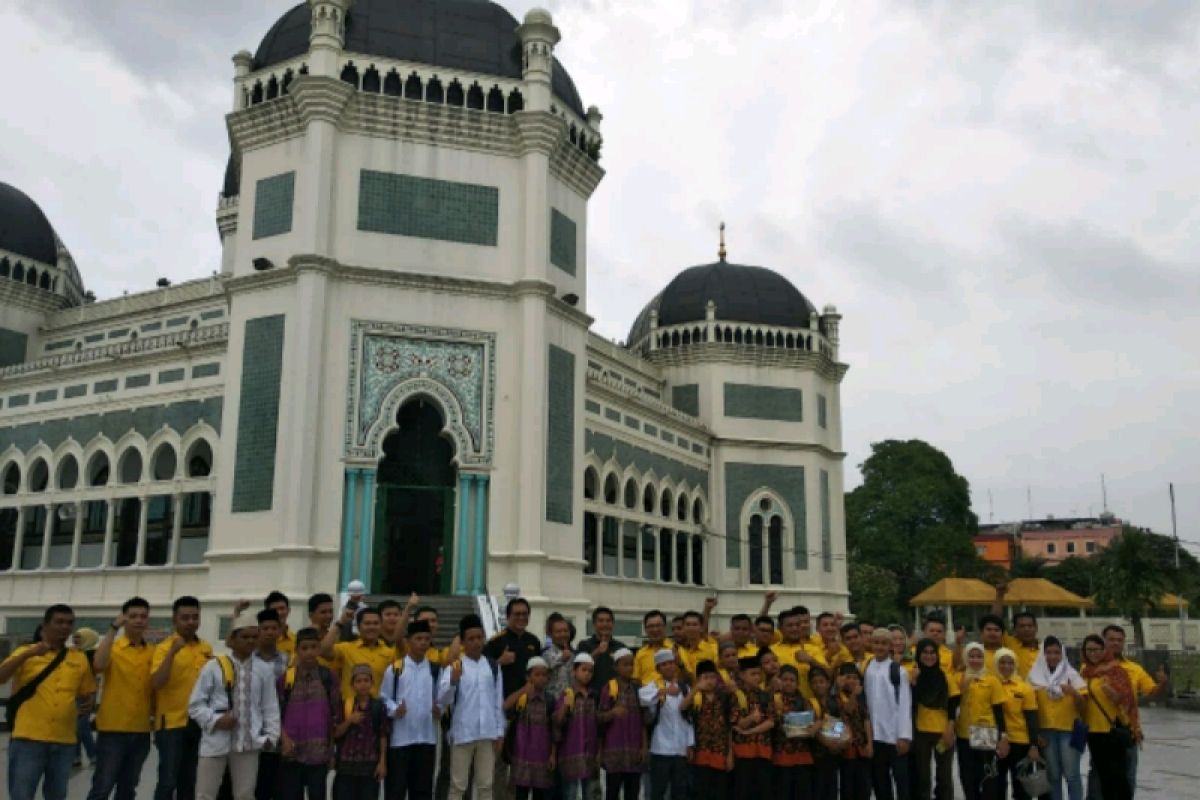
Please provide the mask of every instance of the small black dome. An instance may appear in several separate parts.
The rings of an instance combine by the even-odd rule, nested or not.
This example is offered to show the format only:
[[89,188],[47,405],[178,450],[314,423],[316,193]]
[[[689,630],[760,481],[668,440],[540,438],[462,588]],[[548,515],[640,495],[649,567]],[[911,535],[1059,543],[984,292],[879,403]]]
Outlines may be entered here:
[[[346,19],[345,51],[518,79],[522,77],[522,53],[516,32],[519,22],[504,8],[487,0],[356,0]],[[311,28],[311,10],[308,3],[300,3],[282,16],[264,37],[255,55],[253,67],[257,70],[302,55],[308,51]],[[559,62],[555,59],[552,81],[553,93],[577,115],[585,116],[582,102],[571,78]]]
[[34,201],[22,192],[9,184],[0,182],[0,249],[51,265],[57,264],[57,244],[53,229],[44,213]]
[[764,267],[739,265],[720,261],[715,263],[688,268],[676,276],[641,312],[631,328],[627,341],[630,346],[636,345],[649,331],[651,312],[657,310],[659,327],[706,320],[707,302],[714,301],[716,320],[797,328],[809,328],[811,313],[817,310],[788,279],[778,273]]

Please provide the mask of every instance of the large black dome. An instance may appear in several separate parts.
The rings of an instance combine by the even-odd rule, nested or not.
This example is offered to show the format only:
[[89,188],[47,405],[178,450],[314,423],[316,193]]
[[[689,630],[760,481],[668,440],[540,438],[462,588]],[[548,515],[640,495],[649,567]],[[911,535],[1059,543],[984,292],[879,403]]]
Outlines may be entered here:
[[810,316],[816,309],[788,279],[778,273],[764,267],[739,265],[720,261],[710,264],[691,267],[678,274],[641,312],[632,326],[627,341],[632,346],[648,334],[651,312],[657,311],[659,327],[706,320],[707,302],[714,301],[716,318],[726,321],[796,328],[809,328]]
[[[511,78],[522,78],[521,48],[516,32],[519,23],[507,10],[488,0],[357,0],[346,17],[345,51],[415,62]],[[255,55],[254,66],[256,70],[302,55],[308,51],[311,28],[311,10],[308,3],[300,3],[282,16],[264,37]],[[586,113],[571,77],[555,59],[552,83],[553,93],[580,117]]]
[[22,192],[9,184],[0,182],[0,249],[48,264],[57,264],[57,244],[53,229],[44,213],[34,201]]

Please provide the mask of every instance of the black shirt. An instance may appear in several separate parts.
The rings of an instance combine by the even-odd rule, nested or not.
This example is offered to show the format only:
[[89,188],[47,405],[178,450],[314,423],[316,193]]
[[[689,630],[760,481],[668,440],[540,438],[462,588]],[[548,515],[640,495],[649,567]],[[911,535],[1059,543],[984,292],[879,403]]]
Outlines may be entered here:
[[610,638],[607,650],[601,655],[594,655],[593,651],[600,645],[600,641],[595,635],[579,643],[578,652],[592,655],[595,663],[592,684],[598,690],[616,676],[613,655],[627,646],[616,640]]
[[503,688],[505,697],[521,689],[526,684],[526,666],[529,659],[540,654],[542,645],[538,638],[527,631],[519,635],[506,628],[487,642],[484,648],[484,655],[494,660],[499,660],[506,648],[511,650],[516,656],[511,664],[501,666]]

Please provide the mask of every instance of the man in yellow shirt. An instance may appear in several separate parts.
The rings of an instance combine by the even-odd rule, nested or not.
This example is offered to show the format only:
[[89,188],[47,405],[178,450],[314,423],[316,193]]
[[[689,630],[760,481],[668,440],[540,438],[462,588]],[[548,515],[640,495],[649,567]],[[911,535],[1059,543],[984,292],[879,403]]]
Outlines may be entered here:
[[737,647],[738,658],[743,658],[757,656],[760,648],[759,644],[755,641],[755,627],[749,615],[743,614],[738,614],[732,617],[730,625],[730,638]]
[[717,651],[715,642],[707,635],[704,624],[704,617],[700,612],[688,611],[683,616],[684,620],[682,632],[683,636],[682,640],[678,643],[677,652],[680,667],[686,671],[687,675],[694,677],[696,667],[700,661],[707,660],[717,661]]
[[635,652],[634,676],[641,684],[645,684],[653,680],[658,675],[654,659],[655,654],[659,651],[673,649],[675,645],[671,639],[666,637],[667,619],[661,611],[654,610],[646,613],[643,619],[643,627],[646,639],[644,644]]
[[143,638],[149,623],[150,605],[144,598],[134,597],[125,602],[96,649],[92,665],[95,674],[102,676],[104,692],[95,722],[98,731],[95,768],[89,799],[107,800],[115,788],[118,798],[134,798],[143,765],[149,753],[151,741],[151,667],[154,648]]
[[359,664],[365,664],[371,667],[373,680],[372,693],[378,695],[385,668],[396,660],[398,655],[397,648],[388,645],[381,638],[382,620],[378,611],[370,607],[359,609],[356,616],[353,609],[348,607],[343,610],[340,626],[348,626],[357,616],[358,638],[348,642],[338,642],[339,626],[332,626],[322,642],[322,655],[333,660],[341,682],[342,697],[353,697],[352,668]]
[[[1138,701],[1156,699],[1166,691],[1169,685],[1169,678],[1164,668],[1160,668],[1157,679],[1152,678],[1140,664],[1124,657],[1126,637],[1125,628],[1111,623],[1103,629],[1102,634],[1106,649],[1118,662],[1128,675]],[[1126,763],[1126,771],[1131,787],[1136,787],[1139,757],[1139,747],[1128,748]],[[1089,786],[1095,775],[1094,768],[1089,776]]]
[[1037,635],[1038,627],[1035,615],[1028,612],[1018,612],[1013,616],[1012,627],[1012,635],[1005,634],[1003,638],[1003,645],[1014,652],[1016,659],[1018,672],[1021,677],[1027,678],[1040,652],[1040,642]]
[[277,589],[267,595],[263,602],[263,608],[275,611],[278,616],[280,631],[276,644],[276,649],[285,654],[291,659],[295,651],[295,633],[289,628],[288,621],[290,610],[290,602],[288,597]]
[[937,644],[938,648],[939,664],[949,681],[954,681],[956,673],[954,667],[954,651],[945,645],[946,637],[946,624],[940,615],[931,614],[924,621],[922,629],[924,636]]
[[805,651],[812,657],[813,661],[828,668],[832,668],[843,662],[853,661],[850,651],[845,647],[840,639],[839,624],[835,615],[830,612],[823,612],[817,616],[817,628],[818,640],[815,644],[811,640],[804,645]]
[[174,601],[172,609],[173,635],[165,639],[154,649],[151,662],[151,684],[154,691],[155,745],[159,760],[155,798],[174,798],[177,791],[183,796],[191,796],[194,792],[201,730],[188,716],[188,704],[192,690],[201,670],[213,654],[212,646],[197,635],[201,617],[200,601],[193,596],[181,596]]
[[96,681],[86,657],[81,651],[67,648],[75,623],[74,611],[68,606],[59,604],[49,607],[44,614],[40,641],[20,647],[0,665],[0,685],[13,680],[12,697],[23,698],[15,718],[9,718],[12,734],[8,752],[8,786],[11,800],[33,800],[40,782],[45,800],[65,800],[76,741],[77,706],[85,712],[91,707],[96,690]]
[[849,660],[858,666],[860,675],[865,675],[866,666],[874,656],[867,648],[867,642],[861,631],[860,623],[854,622],[848,622],[841,625],[840,632],[841,640],[849,654]]

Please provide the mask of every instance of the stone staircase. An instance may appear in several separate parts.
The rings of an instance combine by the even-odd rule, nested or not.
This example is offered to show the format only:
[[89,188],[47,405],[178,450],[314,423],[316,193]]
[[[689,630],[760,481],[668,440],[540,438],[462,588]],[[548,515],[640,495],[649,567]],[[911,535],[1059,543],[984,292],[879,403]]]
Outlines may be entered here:
[[[454,595],[425,595],[420,598],[420,605],[428,605],[438,610],[439,618],[439,630],[432,643],[438,647],[448,646],[457,633],[459,620],[468,614],[477,613],[475,597]],[[402,603],[407,602],[405,596],[379,595],[367,595],[367,601],[373,606],[386,599],[394,599]]]

